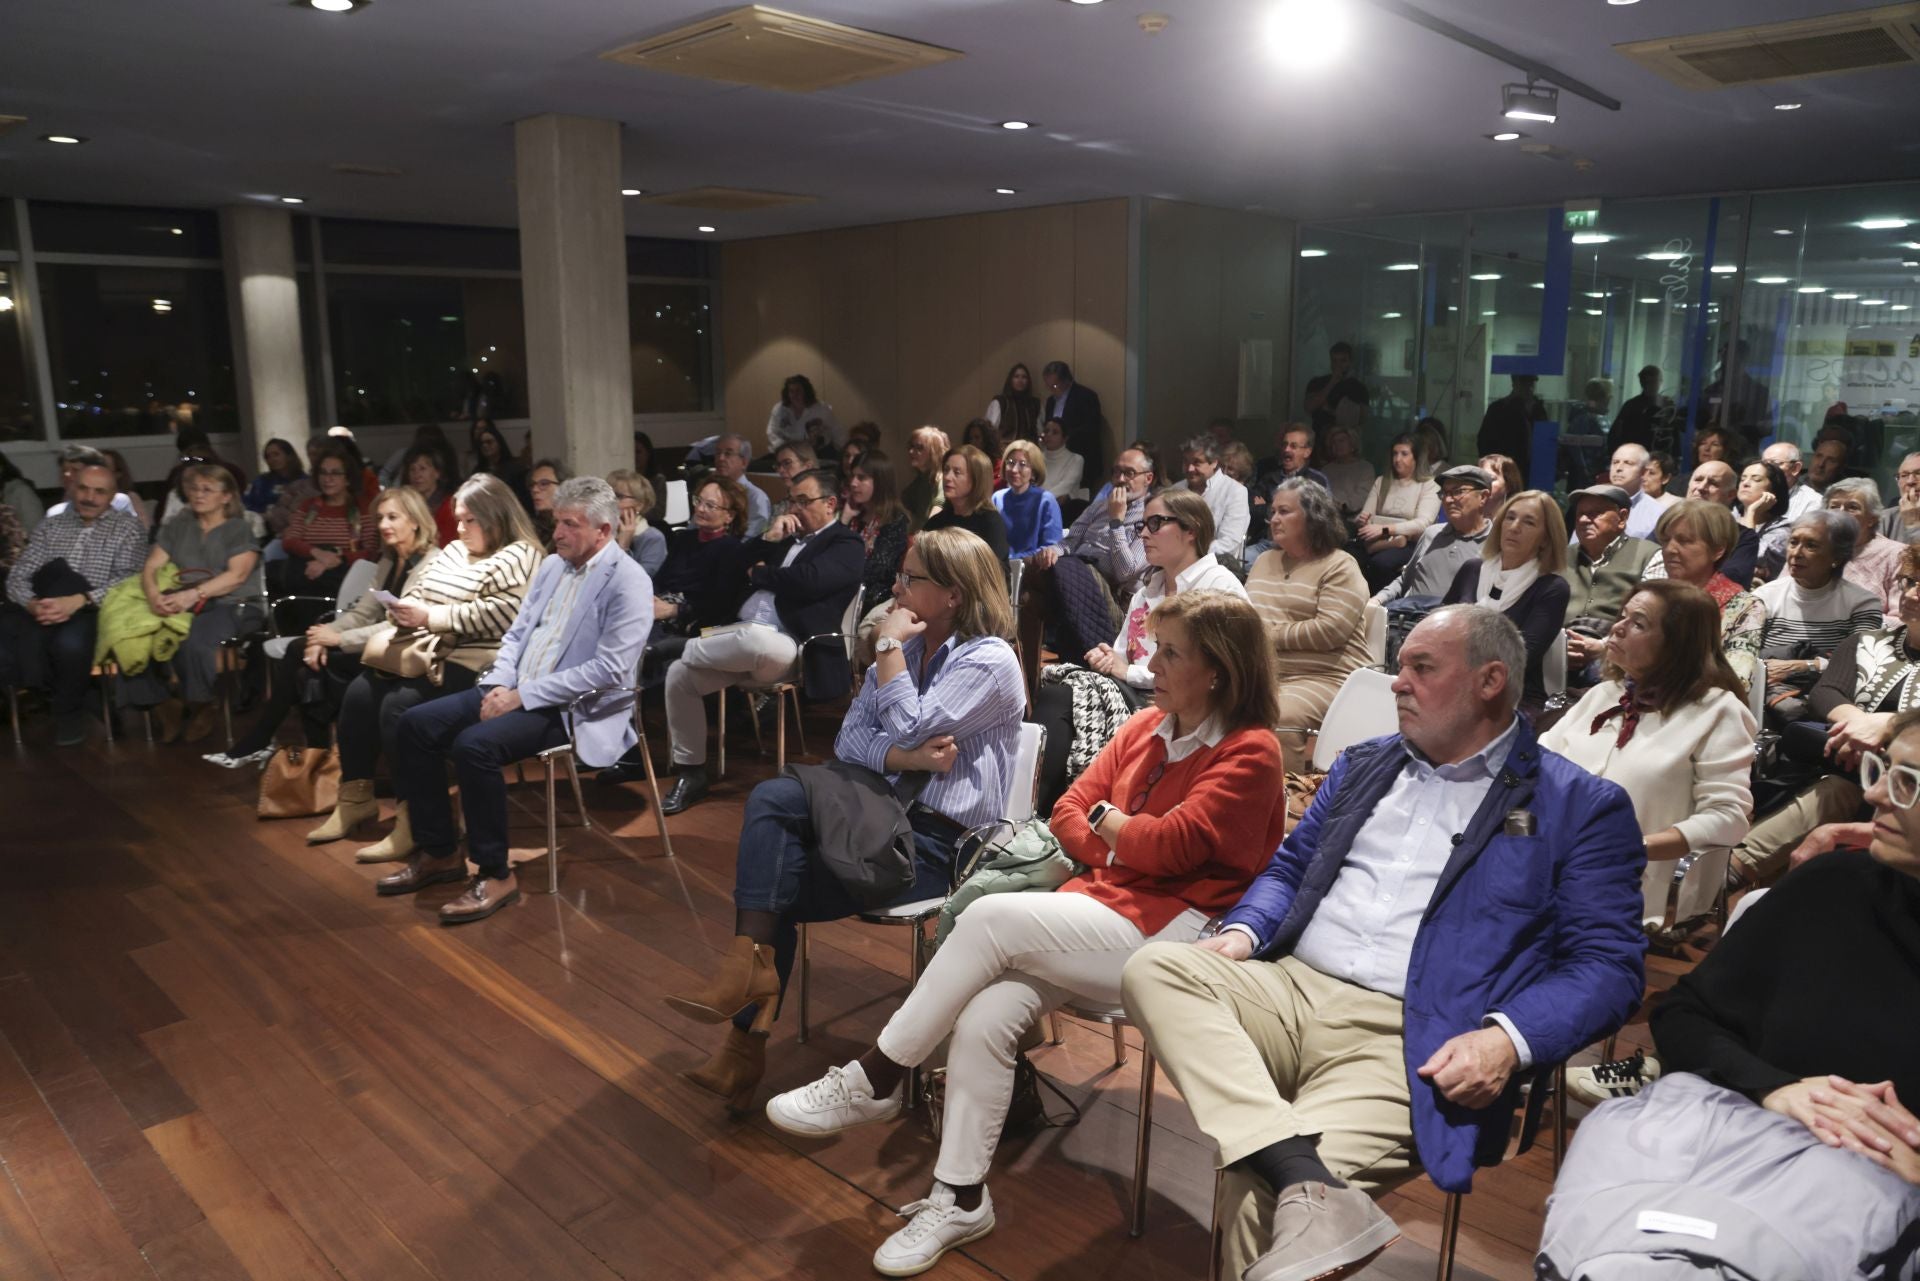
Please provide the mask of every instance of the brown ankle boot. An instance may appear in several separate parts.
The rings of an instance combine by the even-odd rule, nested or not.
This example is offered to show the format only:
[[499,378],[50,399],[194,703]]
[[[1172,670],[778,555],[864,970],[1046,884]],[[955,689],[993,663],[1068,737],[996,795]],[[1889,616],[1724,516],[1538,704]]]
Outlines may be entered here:
[[212,703],[187,704],[188,717],[180,739],[186,743],[196,743],[203,740],[213,733],[216,723],[216,709]]
[[760,1027],[769,1020],[771,1008],[779,993],[779,980],[774,968],[771,948],[757,944],[744,934],[734,938],[715,976],[699,991],[663,998],[672,1009],[698,1021],[715,1024],[727,1021],[750,1003],[764,1002],[755,1026]]
[[725,1099],[729,1110],[736,1113],[750,1111],[756,1090],[764,1074],[768,1034],[764,1032],[744,1032],[730,1025],[723,1045],[706,1064],[681,1074],[690,1082]]
[[180,732],[186,714],[184,704],[178,699],[170,698],[151,708],[151,714],[158,723],[158,743],[169,744],[175,741]]

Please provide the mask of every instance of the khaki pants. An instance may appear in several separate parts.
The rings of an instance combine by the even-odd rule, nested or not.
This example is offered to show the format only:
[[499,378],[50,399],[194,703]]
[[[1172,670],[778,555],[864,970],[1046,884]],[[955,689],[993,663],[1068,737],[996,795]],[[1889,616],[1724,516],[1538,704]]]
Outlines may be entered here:
[[727,629],[688,640],[680,658],[669,667],[664,691],[673,762],[677,766],[698,766],[706,763],[707,729],[703,697],[721,689],[750,683],[765,684],[792,678],[799,650],[793,638],[774,628],[757,624],[736,624]]
[[1274,1196],[1263,1180],[1234,1164],[1275,1141],[1318,1134],[1318,1156],[1336,1177],[1370,1191],[1403,1181],[1415,1172],[1400,1000],[1325,975],[1294,959],[1238,962],[1190,944],[1154,943],[1143,947],[1126,966],[1121,984],[1127,1009],[1187,1102],[1201,1130],[1217,1143],[1226,1177],[1221,1204],[1226,1276],[1236,1276],[1267,1247]]
[[1778,880],[1788,870],[1790,853],[1820,824],[1849,821],[1861,805],[1863,794],[1856,778],[1836,774],[1822,777],[1787,804],[1753,825],[1745,839],[1731,853],[1736,863],[1747,871],[1756,885],[1767,886]]

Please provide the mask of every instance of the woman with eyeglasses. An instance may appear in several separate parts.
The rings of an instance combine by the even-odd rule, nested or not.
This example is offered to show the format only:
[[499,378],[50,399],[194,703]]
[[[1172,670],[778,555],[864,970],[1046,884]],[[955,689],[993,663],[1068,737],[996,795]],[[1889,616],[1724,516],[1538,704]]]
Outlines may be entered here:
[[319,493],[299,504],[280,539],[286,558],[271,565],[268,584],[276,598],[285,595],[335,596],[351,562],[376,558],[380,552],[375,521],[362,509],[354,486],[358,472],[348,451],[330,442],[319,449],[313,475]]
[[[741,483],[710,475],[692,495],[691,526],[673,532],[669,539],[667,557],[654,581],[654,617],[658,633],[648,645],[650,657],[670,635],[683,639],[699,633],[700,629],[733,621],[747,589],[744,573],[744,535],[750,513],[749,500]],[[666,647],[677,653],[678,645]]]
[[[1647,1251],[1664,1246],[1699,1259],[1792,1260],[1791,1276],[1912,1276],[1920,1207],[1920,1021],[1920,769],[1920,713],[1906,710],[1889,723],[1887,747],[1860,755],[1859,778],[1873,818],[1846,831],[1848,849],[1808,861],[1757,902],[1653,1009],[1649,1024],[1663,1075],[1644,1090],[1606,1103],[1587,1117],[1556,1181],[1540,1252],[1554,1276],[1572,1275],[1610,1225],[1638,1223]],[[1649,1226],[1648,1209],[1682,1216]],[[1721,1225],[1718,1234],[1691,1230],[1693,1222]]]
[[[842,722],[835,746],[836,759],[880,774],[897,787],[902,775],[928,775],[907,810],[914,842],[913,881],[891,901],[908,904],[948,893],[957,843],[968,829],[1003,818],[1007,806],[1024,704],[1003,567],[982,540],[964,530],[928,530],[908,549],[894,591],[894,604],[876,624],[876,659]],[[806,786],[790,774],[757,784],[748,800],[739,841],[735,883],[735,935],[713,978],[699,991],[667,998],[670,1008],[702,1023],[732,1023],[720,1051],[688,1079],[726,1099],[735,1111],[748,1107],[764,1071],[768,1035],[794,961],[798,923],[843,919],[860,907],[820,856]]]
[[864,1054],[807,1085],[776,1096],[766,1104],[768,1120],[787,1133],[814,1139],[903,1114],[908,1073],[946,1044],[946,1092],[931,1192],[905,1209],[910,1221],[882,1243],[873,1260],[877,1272],[898,1277],[929,1269],[945,1251],[992,1231],[996,1214],[985,1183],[1012,1096],[1020,1037],[1045,1013],[1069,1001],[1118,1007],[1126,959],[1148,942],[1197,940],[1209,919],[1235,903],[1285,834],[1285,792],[1279,746],[1271,730],[1277,711],[1270,658],[1259,617],[1242,597],[1203,589],[1167,598],[1153,609],[1152,704],[1132,717],[1053,810],[1049,825],[1061,848],[1089,869],[1049,893],[1001,893],[973,900],[902,1005]]
[[1865,589],[1881,602],[1884,614],[1889,621],[1900,614],[1899,595],[1896,585],[1907,545],[1906,540],[1886,537],[1881,532],[1882,505],[1879,493],[1873,481],[1864,477],[1833,481],[1823,494],[1825,508],[1853,517],[1860,531],[1854,550],[1843,572],[1846,580]]
[[942,463],[941,476],[944,506],[925,522],[923,530],[950,528],[964,529],[982,539],[1003,563],[1009,558],[1008,525],[992,501],[995,464],[989,456],[973,445],[964,445],[948,451]]
[[1063,525],[1058,500],[1044,487],[1045,464],[1042,452],[1032,441],[1017,439],[1010,442],[1002,452],[1000,472],[1006,487],[993,492],[992,502],[1006,523],[1010,559],[1025,559],[1043,550],[1058,552],[1062,545]]

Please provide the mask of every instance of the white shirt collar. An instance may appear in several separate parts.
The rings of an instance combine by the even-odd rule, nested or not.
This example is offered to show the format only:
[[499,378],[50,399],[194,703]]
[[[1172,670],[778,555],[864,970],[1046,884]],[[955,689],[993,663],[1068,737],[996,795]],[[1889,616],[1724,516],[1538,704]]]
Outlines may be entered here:
[[1216,715],[1210,715],[1191,730],[1177,739],[1173,737],[1174,718],[1167,714],[1156,728],[1155,733],[1166,745],[1166,759],[1169,764],[1178,762],[1200,750],[1217,746],[1227,732]]
[[566,565],[567,572],[575,574],[584,575],[590,571],[595,565],[611,551],[617,550],[617,542],[610,538],[606,544],[577,568],[570,564]]
[[1202,556],[1175,577],[1178,591],[1192,590],[1199,581],[1213,571],[1222,568],[1214,556],[1209,554]]
[[1418,772],[1436,774],[1451,781],[1491,777],[1497,774],[1504,765],[1516,737],[1520,721],[1517,714],[1505,731],[1472,756],[1451,764],[1436,766],[1409,741],[1402,738],[1411,762]]

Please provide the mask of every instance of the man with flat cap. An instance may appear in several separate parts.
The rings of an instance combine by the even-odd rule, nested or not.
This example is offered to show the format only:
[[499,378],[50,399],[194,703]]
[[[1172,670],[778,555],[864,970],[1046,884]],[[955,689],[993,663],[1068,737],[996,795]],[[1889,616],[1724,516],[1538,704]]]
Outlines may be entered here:
[[1459,465],[1442,472],[1437,478],[1441,492],[1444,521],[1427,528],[1419,536],[1401,574],[1372,598],[1383,606],[1400,599],[1430,598],[1435,605],[1446,594],[1461,566],[1481,559],[1483,546],[1491,526],[1486,504],[1492,484],[1492,474],[1476,465]]

